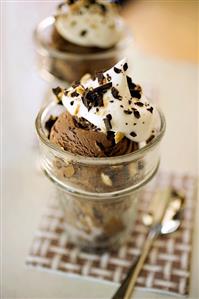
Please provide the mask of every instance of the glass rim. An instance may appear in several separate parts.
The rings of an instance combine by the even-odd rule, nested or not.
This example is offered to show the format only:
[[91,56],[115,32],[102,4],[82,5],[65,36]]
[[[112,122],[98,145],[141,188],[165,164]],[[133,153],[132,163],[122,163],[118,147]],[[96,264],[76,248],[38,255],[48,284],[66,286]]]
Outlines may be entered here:
[[131,153],[119,156],[111,157],[87,157],[72,153],[63,149],[57,145],[53,144],[47,137],[42,125],[42,119],[45,113],[52,107],[57,105],[57,103],[53,101],[49,103],[41,108],[36,118],[35,123],[36,131],[40,141],[51,150],[58,154],[61,158],[65,159],[70,157],[71,160],[82,164],[97,165],[117,164],[126,163],[133,161],[137,159],[142,155],[148,151],[152,149],[159,143],[163,136],[165,132],[166,126],[166,121],[164,115],[159,107],[157,109],[160,116],[161,124],[161,128],[156,137],[151,140],[148,144],[139,149],[134,151]]
[[113,55],[119,51],[126,49],[126,48],[130,43],[133,39],[127,28],[123,23],[122,18],[118,17],[118,22],[120,22],[124,28],[124,34],[125,36],[119,41],[117,45],[110,49],[105,49],[100,52],[94,53],[86,53],[82,54],[67,52],[60,51],[51,47],[50,47],[45,43],[42,40],[42,35],[44,30],[48,27],[53,25],[55,21],[55,17],[53,16],[49,16],[44,19],[39,23],[34,31],[33,36],[33,38],[37,47],[37,50],[39,54],[47,56],[54,57],[62,59],[66,59],[70,58],[79,60],[80,59],[94,59],[107,58]]

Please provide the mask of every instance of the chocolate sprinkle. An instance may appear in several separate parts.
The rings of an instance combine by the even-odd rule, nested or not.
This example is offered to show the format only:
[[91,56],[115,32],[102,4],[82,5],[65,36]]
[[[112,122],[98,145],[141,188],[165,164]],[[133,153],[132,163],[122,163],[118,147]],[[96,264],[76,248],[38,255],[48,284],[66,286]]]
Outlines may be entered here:
[[115,74],[116,72],[117,74],[121,73],[122,70],[117,68],[118,67],[114,67]]
[[112,117],[111,114],[106,115],[106,118],[103,119],[105,126],[107,131],[110,131],[112,128],[111,121]]
[[148,111],[152,113],[153,113],[153,107],[149,107],[151,108],[147,108]]
[[114,98],[120,100],[122,100],[122,98],[119,94],[119,91],[114,87],[112,87],[111,90],[111,92]]
[[137,135],[133,130],[130,134],[132,137],[136,137]]
[[128,64],[126,62],[123,66],[123,69],[125,72],[128,68]]

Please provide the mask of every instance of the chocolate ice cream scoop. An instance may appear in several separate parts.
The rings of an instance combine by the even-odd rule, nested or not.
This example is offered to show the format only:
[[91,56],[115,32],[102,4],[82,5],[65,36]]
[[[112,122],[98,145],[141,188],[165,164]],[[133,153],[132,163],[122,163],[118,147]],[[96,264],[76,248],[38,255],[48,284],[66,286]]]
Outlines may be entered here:
[[101,132],[93,125],[89,122],[82,118],[73,117],[70,113],[64,112],[59,116],[57,120],[54,124],[50,132],[50,140],[51,142],[60,146],[65,150],[72,152],[72,153],[90,157],[98,157],[117,156],[126,154],[138,149],[138,144],[126,138],[124,138],[116,144],[115,142],[114,135],[110,131],[107,135]]

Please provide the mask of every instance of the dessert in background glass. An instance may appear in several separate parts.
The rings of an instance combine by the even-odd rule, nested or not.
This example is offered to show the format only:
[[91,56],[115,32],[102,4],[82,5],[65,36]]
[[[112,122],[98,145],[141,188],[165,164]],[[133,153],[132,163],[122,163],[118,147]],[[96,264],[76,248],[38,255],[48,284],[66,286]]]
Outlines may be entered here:
[[66,1],[58,6],[55,16],[48,17],[39,23],[35,31],[34,36],[36,46],[39,70],[43,77],[48,80],[53,80],[58,79],[70,84],[74,81],[78,80],[86,73],[94,74],[96,71],[108,69],[124,56],[124,54],[131,40],[130,36],[119,14],[117,5],[108,1],[98,0],[94,1],[88,0],[77,0],[75,1]]
[[68,89],[56,88],[52,91],[56,94],[56,100],[40,110],[36,120],[36,128],[40,143],[43,170],[57,188],[57,197],[63,207],[65,227],[71,241],[86,250],[104,250],[108,248],[117,248],[125,241],[132,230],[136,215],[137,205],[141,189],[155,174],[159,165],[159,146],[165,130],[165,120],[161,111],[151,104],[143,94],[140,86],[133,83],[128,74],[128,65],[125,59],[107,71],[98,73],[94,78],[87,76]]

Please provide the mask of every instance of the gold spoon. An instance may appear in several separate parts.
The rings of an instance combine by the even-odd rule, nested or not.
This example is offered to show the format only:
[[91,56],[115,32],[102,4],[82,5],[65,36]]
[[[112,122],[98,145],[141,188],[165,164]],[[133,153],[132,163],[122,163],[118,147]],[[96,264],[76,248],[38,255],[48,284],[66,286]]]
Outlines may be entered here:
[[125,279],[123,281],[121,285],[111,299],[130,299],[134,289],[136,282],[138,276],[148,255],[149,251],[155,240],[158,236],[171,233],[175,231],[179,228],[182,212],[182,208],[184,204],[184,196],[174,190],[167,189],[161,192],[157,192],[155,196],[149,209],[148,213],[143,216],[143,222],[147,225],[151,226],[148,233],[143,249],[142,253],[130,268]]

